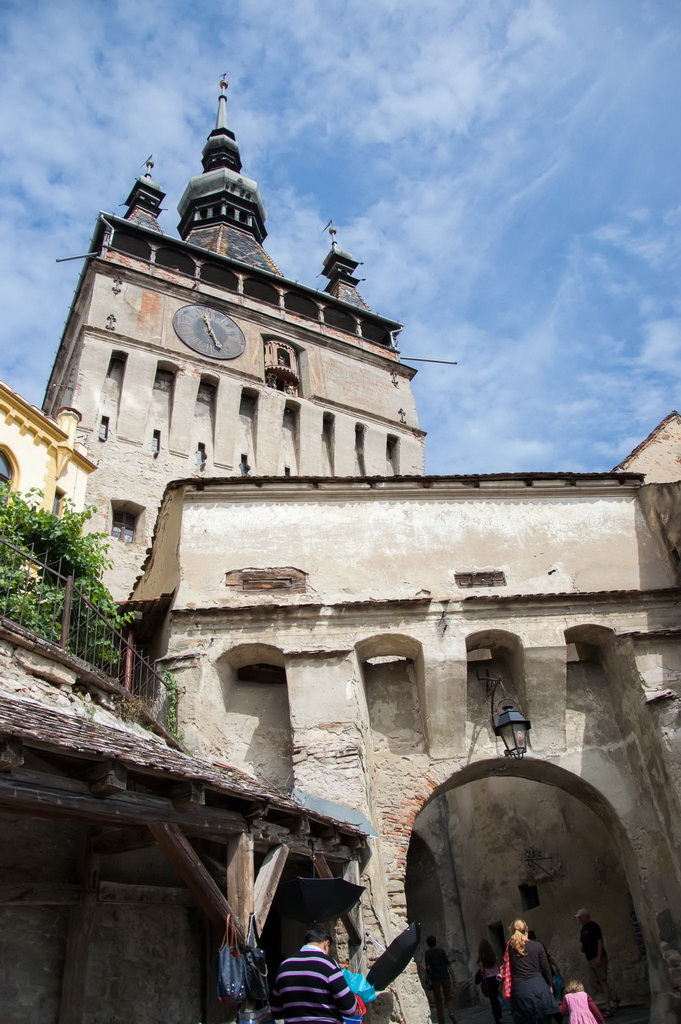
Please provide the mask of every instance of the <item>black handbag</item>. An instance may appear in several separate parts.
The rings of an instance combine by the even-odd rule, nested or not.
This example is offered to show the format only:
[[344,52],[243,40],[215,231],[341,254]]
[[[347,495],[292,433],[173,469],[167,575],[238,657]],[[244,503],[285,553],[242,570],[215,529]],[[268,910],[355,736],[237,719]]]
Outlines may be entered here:
[[233,918],[229,914],[226,921],[225,936],[218,952],[217,975],[217,993],[219,1001],[230,1006],[239,1005],[246,997],[246,966],[245,959],[239,947],[236,928]]
[[258,946],[259,940],[255,924],[255,917],[251,913],[246,945],[243,951],[243,959],[246,991],[251,998],[257,1001],[267,1001],[269,993],[267,975],[267,964],[264,950]]

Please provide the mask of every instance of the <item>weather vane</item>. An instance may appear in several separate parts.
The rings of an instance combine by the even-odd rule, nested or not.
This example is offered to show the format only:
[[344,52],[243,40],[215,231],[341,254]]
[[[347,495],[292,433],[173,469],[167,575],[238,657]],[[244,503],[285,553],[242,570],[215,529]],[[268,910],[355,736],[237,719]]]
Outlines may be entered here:
[[337,244],[336,239],[337,230],[333,224],[333,221],[330,219],[322,230],[324,232],[328,231],[331,238],[331,244],[332,248],[335,248]]
[[219,84],[222,91],[222,95],[226,97],[226,91],[228,87],[228,82],[226,77],[226,73],[222,74]]

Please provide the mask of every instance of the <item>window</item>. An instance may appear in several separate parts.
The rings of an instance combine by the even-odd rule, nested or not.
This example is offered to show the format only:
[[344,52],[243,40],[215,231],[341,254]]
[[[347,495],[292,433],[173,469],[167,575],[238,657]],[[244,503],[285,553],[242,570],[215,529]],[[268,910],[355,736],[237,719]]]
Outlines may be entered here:
[[248,476],[250,472],[250,466],[248,462],[248,457],[247,453],[242,453],[239,468],[241,476]]
[[355,428],[355,464],[356,472],[362,476],[366,475],[365,458],[364,448],[365,444],[365,429],[363,425],[357,424]]
[[455,580],[458,586],[463,588],[505,586],[506,582],[504,571],[498,570],[485,571],[455,572]]
[[53,499],[52,512],[55,516],[61,516],[65,494],[64,492],[57,488]]
[[118,511],[113,512],[111,535],[127,543],[133,542],[135,538],[135,533],[137,517],[129,513]]
[[107,440],[109,435],[109,417],[103,415],[100,422],[99,431],[99,440],[103,442]]
[[195,454],[196,463],[199,471],[204,471],[207,461],[206,447],[204,443],[199,442]]
[[399,470],[399,439],[389,434],[386,441],[386,470],[387,474],[397,474]]
[[113,352],[111,356],[106,376],[116,381],[120,385],[123,379],[127,357],[125,353]]
[[0,451],[0,484],[4,484],[8,485],[12,483],[13,473],[11,465],[6,456]]
[[161,445],[161,434],[160,430],[154,430],[153,433],[151,443],[151,451],[154,458],[158,457],[160,451]]
[[529,884],[522,884],[518,886],[521,902],[521,907],[523,911],[534,909],[540,905],[537,886]]

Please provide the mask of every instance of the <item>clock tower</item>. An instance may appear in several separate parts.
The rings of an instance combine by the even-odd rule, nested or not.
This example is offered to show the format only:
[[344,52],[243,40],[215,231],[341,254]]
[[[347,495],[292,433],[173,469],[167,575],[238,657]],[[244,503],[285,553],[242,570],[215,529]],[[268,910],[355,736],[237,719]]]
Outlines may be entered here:
[[150,543],[162,495],[169,480],[237,475],[319,477],[419,475],[423,473],[423,433],[419,428],[410,383],[415,371],[400,363],[395,341],[401,325],[370,310],[357,290],[356,261],[333,240],[321,272],[329,280],[323,292],[285,278],[264,249],[266,211],[257,183],[241,173],[241,155],[226,115],[226,82],[222,81],[215,126],[203,147],[203,171],[190,180],[179,203],[179,238],[165,233],[157,221],[165,194],[152,177],[153,162],[131,188],[124,217],[100,214],[47,388],[44,409],[49,414],[66,405],[81,412],[80,435],[99,470],[89,478],[87,501],[97,509],[89,525],[120,542],[109,583],[118,599],[128,596]]

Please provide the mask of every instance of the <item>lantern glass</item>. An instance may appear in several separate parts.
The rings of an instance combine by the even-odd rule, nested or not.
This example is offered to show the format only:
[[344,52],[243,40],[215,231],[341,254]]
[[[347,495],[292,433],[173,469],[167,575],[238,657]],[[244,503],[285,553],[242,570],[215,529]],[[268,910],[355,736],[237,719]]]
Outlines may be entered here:
[[530,722],[517,710],[510,704],[505,704],[494,725],[495,734],[501,737],[505,747],[505,755],[522,758],[527,749],[527,732],[531,727]]

